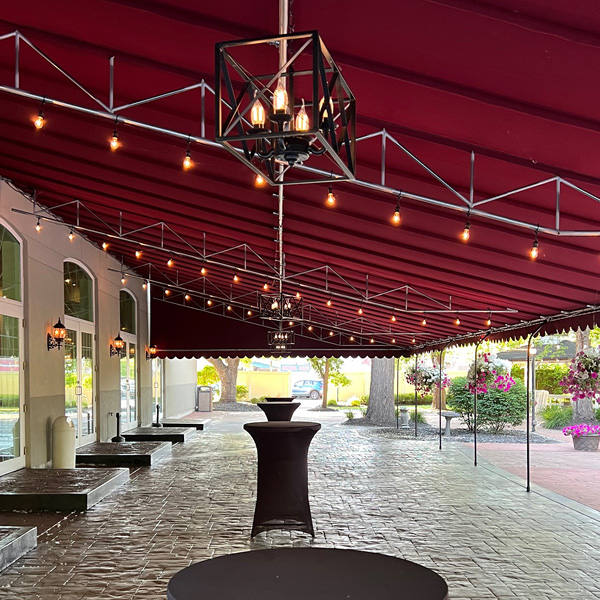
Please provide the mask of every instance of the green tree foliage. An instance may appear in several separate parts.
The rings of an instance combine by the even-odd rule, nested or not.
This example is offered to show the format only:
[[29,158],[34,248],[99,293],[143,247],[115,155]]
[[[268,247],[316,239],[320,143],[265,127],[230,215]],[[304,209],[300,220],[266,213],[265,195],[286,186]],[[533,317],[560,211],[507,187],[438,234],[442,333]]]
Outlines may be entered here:
[[[561,394],[565,393],[563,387],[559,383],[562,378],[568,373],[569,369],[568,364],[540,364],[536,366],[536,390],[546,390],[551,394]],[[513,364],[511,371],[512,377],[516,380],[525,381],[525,369],[523,364]]]
[[215,367],[211,365],[206,365],[202,370],[198,371],[197,376],[197,381],[198,385],[207,386],[216,383],[220,381]]
[[341,372],[343,365],[343,360],[340,358],[322,358],[315,357],[307,359],[313,371],[317,372],[323,381],[323,407],[327,407],[327,396],[328,384],[330,380],[334,385],[344,387],[351,384],[351,380]]
[[237,402],[247,400],[249,391],[247,386],[243,385],[237,385],[236,388],[236,398]]
[[[516,381],[514,385],[507,391],[492,389],[486,393],[478,394],[477,417],[478,430],[485,428],[494,434],[501,431],[508,425],[518,426],[526,416],[526,389],[520,381]],[[460,413],[469,430],[473,432],[474,424],[474,396],[466,386],[466,377],[460,377],[453,380],[447,395],[447,404]]]

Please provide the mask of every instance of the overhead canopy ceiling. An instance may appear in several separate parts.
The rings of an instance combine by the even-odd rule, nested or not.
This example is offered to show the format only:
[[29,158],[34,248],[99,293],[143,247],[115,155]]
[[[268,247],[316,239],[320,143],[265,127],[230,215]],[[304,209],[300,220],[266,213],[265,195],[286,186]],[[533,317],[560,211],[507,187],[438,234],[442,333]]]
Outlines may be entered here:
[[[296,31],[318,30],[357,100],[357,138],[376,134],[357,143],[357,182],[335,184],[336,207],[325,207],[326,185],[286,186],[284,205],[285,290],[303,295],[305,322],[293,324],[304,353],[328,348],[330,353],[386,354],[438,346],[448,339],[474,337],[491,327],[520,326],[523,332],[531,320],[595,310],[598,292],[598,239],[590,234],[599,232],[600,148],[600,16],[593,1],[568,6],[560,0],[490,1],[457,0],[384,2],[294,0],[291,21]],[[214,143],[214,100],[209,88],[200,88],[120,111],[118,152],[108,150],[115,122],[96,113],[110,113],[21,40],[19,56],[19,95],[15,92],[15,38],[0,40],[0,174],[23,188],[35,188],[38,201],[97,244],[108,241],[108,250],[143,278],[171,287],[166,298],[163,285],[152,285],[158,303],[188,304],[192,321],[201,328],[207,310],[227,328],[244,318],[256,339],[247,347],[267,351],[265,330],[257,325],[257,297],[277,273],[277,188],[255,188],[251,171]],[[109,109],[109,58],[114,57],[114,105],[120,106],[204,82],[214,89],[214,47],[216,42],[277,34],[277,1],[190,3],[183,0],[100,0],[89,2],[54,0],[51,11],[43,0],[26,0],[2,6],[0,35],[18,31]],[[211,354],[224,348],[218,335],[198,337],[196,327],[179,334],[177,344],[165,336],[165,312],[161,310],[161,323],[153,322],[161,350]],[[185,173],[181,167],[189,135],[195,168]],[[32,126],[44,96],[45,127],[39,132]],[[401,189],[401,227],[389,224]],[[481,201],[548,180],[545,184],[477,205]],[[539,224],[539,258],[528,257]],[[459,239],[467,218],[472,226],[468,244]],[[53,100],[89,109],[88,114],[58,105]],[[127,119],[156,127],[156,131],[127,124]],[[381,174],[383,137],[386,141],[385,174]],[[592,315],[571,323],[592,323]]]

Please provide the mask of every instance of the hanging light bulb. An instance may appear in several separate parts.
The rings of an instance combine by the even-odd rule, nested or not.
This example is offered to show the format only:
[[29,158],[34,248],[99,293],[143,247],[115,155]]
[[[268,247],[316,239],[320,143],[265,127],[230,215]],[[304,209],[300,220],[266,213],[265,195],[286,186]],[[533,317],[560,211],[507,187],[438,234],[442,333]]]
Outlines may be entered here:
[[275,114],[284,114],[288,112],[288,95],[286,90],[281,79],[280,79],[273,95],[273,107]]
[[227,305],[227,310],[230,311],[232,310],[232,306],[231,305]]
[[492,325],[492,323],[491,316],[487,319],[486,324],[488,327]]
[[268,282],[265,282],[263,286],[263,289],[264,291],[268,291],[269,287]]
[[200,271],[201,275],[206,275],[207,271],[208,270],[204,267],[202,267]]
[[189,150],[189,147],[186,152],[186,154],[183,160],[183,166],[184,170],[188,170],[194,166],[194,162],[192,161],[190,148]]
[[34,121],[34,125],[36,129],[40,130],[44,127],[45,121],[43,110],[40,109],[38,115]]
[[373,339],[375,338],[371,338],[370,341],[371,344],[374,343],[375,340]]
[[250,118],[251,123],[253,127],[258,128],[264,128],[266,117],[264,108],[262,104],[258,98],[254,102],[251,109]]
[[332,332],[331,330],[329,333],[329,336],[333,336],[334,334],[333,330]]
[[106,241],[102,243],[102,248],[105,252],[108,249],[109,245]]
[[253,314],[251,310],[248,310],[247,312],[247,316],[252,316],[252,314]]
[[213,303],[212,300],[208,299],[207,301],[207,305],[210,306],[212,306]]
[[416,339],[414,336],[412,339],[412,343],[416,343]]
[[135,252],[135,256],[138,260],[139,259],[142,257],[142,251],[138,249]]
[[396,343],[396,339],[394,338],[392,338],[391,343],[394,344]]
[[266,181],[262,175],[258,174],[256,174],[254,182],[257,187],[261,187],[265,185],[266,183]]
[[359,315],[362,315],[363,314],[363,310],[362,307],[359,307],[358,311],[357,311]]
[[326,303],[327,306],[330,307],[332,306],[332,302],[331,298],[329,298]]
[[326,200],[326,205],[329,206],[334,206],[336,201],[336,199],[333,193],[333,190],[331,184],[328,189],[328,192]]
[[301,108],[296,117],[295,122],[295,127],[296,131],[302,132],[306,132],[310,129],[310,125],[309,118],[305,109],[304,99],[303,98]]
[[171,258],[169,258],[167,262],[167,266],[170,267],[172,267],[174,264],[174,260]]
[[391,322],[396,322],[397,319],[396,319],[395,315],[392,315],[391,320],[390,318]]
[[167,288],[166,288],[164,292],[165,295],[168,296],[171,294],[171,290]]
[[427,325],[426,316],[424,316],[424,318],[422,320],[421,324],[422,326],[426,326]]
[[289,321],[289,326],[293,326],[294,324],[294,322],[293,321]]
[[35,227],[36,231],[39,233],[41,231],[42,227],[40,222],[40,218],[38,217],[36,226]]
[[296,292],[296,296],[295,294],[296,299],[300,299],[301,297],[301,296],[300,292]]
[[145,290],[147,289],[147,284],[145,281],[142,285],[142,289]]
[[535,234],[535,238],[531,249],[529,253],[532,260],[535,260],[539,255],[539,248],[538,237],[539,225],[536,229]]
[[124,285],[126,283],[126,279],[124,275],[125,274],[122,274],[121,281],[122,284]]
[[236,284],[237,283],[239,282],[239,278],[237,274],[235,274],[233,278],[233,280]]
[[313,331],[313,326],[311,325],[309,326],[308,327],[308,331],[312,331],[311,332]]
[[353,342],[355,338],[353,337],[355,336],[350,336],[349,341]]
[[119,147],[120,145],[118,137],[118,132],[116,129],[113,131],[113,135],[111,139],[109,144],[110,148],[112,151],[116,151]]
[[460,324],[460,320],[458,314],[457,315],[455,321],[455,325],[459,326]]
[[73,229],[71,228],[69,232],[68,237],[70,241],[74,241],[73,240],[75,236]]
[[392,224],[396,226],[400,225],[401,219],[401,214],[400,210],[399,199],[396,206],[396,207],[391,220],[392,220]]
[[470,236],[470,223],[471,222],[467,221],[463,230],[461,234],[461,239],[465,242],[469,240]]
[[188,301],[191,299],[190,295],[188,294],[187,293],[184,297],[185,300]]

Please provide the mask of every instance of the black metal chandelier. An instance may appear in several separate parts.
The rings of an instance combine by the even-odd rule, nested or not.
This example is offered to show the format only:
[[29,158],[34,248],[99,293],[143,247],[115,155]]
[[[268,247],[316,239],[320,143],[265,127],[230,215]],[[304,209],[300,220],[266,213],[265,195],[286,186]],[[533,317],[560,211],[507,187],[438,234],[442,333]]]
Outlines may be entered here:
[[295,344],[295,332],[291,331],[283,331],[281,328],[277,331],[268,331],[268,342],[271,347],[276,350],[285,350],[289,346]]
[[[220,43],[216,45],[216,140],[271,185],[309,183],[355,178],[355,99],[317,31],[264,38]],[[290,169],[307,161],[312,156],[323,157],[320,171],[328,175],[313,174],[308,180],[301,175],[289,173]],[[245,65],[265,64],[260,73],[254,74]],[[284,60],[278,50],[282,46],[287,49]],[[292,44],[297,44],[298,50],[292,50]]]
[[282,293],[274,295],[260,295],[259,300],[259,312],[260,318],[279,321],[289,320],[294,321],[302,320],[303,314],[302,298]]

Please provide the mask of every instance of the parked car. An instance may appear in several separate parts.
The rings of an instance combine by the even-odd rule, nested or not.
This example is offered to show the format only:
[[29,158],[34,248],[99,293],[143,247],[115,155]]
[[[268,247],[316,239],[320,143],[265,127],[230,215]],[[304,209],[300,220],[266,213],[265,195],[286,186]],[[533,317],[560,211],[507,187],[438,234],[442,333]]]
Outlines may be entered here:
[[318,380],[300,380],[293,385],[291,395],[294,397],[307,397],[314,400],[321,399],[323,387],[323,382]]

